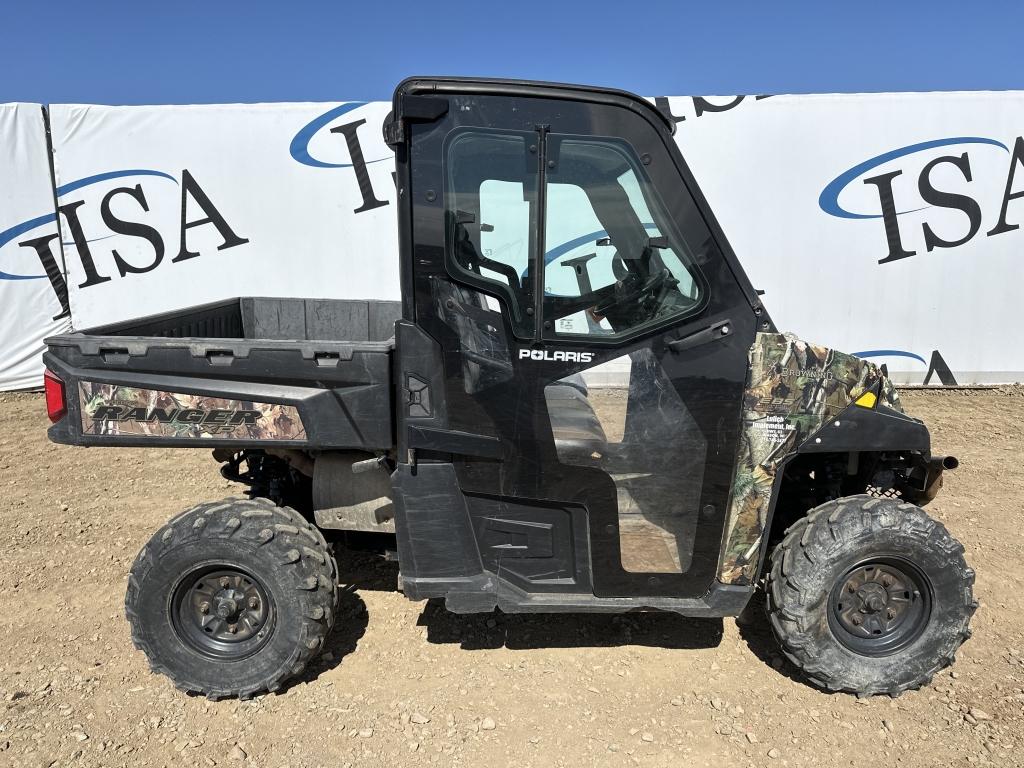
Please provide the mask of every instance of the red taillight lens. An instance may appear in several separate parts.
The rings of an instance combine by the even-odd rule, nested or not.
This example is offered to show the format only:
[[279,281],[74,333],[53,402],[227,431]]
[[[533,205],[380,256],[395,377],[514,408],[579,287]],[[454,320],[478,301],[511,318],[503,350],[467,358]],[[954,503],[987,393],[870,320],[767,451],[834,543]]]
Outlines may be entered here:
[[54,374],[48,368],[44,373],[45,397],[48,416],[51,422],[56,423],[66,415],[67,409],[64,386],[63,382]]

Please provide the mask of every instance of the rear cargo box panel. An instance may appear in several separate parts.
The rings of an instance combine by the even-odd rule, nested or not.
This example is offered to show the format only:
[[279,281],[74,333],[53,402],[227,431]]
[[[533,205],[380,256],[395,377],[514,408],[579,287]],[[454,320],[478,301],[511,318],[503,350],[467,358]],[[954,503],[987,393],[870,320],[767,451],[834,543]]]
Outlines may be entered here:
[[[388,450],[393,446],[392,327],[397,306],[388,302],[245,298],[50,338],[43,362],[64,384],[69,414],[51,427],[48,434],[54,442],[78,445],[256,447],[272,441],[278,448]],[[286,338],[251,338],[253,332]],[[217,334],[212,336],[187,335],[199,332]]]

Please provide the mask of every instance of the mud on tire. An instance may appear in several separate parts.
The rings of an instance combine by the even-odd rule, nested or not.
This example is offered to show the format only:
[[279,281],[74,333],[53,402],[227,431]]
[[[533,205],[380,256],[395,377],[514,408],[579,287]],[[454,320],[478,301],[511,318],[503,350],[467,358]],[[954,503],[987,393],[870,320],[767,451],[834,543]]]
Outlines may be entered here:
[[125,606],[134,645],[147,655],[152,670],[168,676],[179,689],[211,698],[242,697],[279,689],[286,680],[300,673],[321,649],[334,620],[337,603],[336,564],[321,533],[295,511],[262,499],[248,500],[230,499],[198,505],[178,515],[158,531],[138,555],[130,571]]
[[885,693],[893,696],[928,683],[936,672],[952,663],[959,645],[970,636],[969,621],[977,605],[972,596],[974,573],[965,563],[963,546],[919,507],[896,500],[859,495],[838,499],[816,508],[789,528],[772,555],[766,588],[768,612],[772,628],[786,656],[817,686],[830,690],[845,690],[863,696]]

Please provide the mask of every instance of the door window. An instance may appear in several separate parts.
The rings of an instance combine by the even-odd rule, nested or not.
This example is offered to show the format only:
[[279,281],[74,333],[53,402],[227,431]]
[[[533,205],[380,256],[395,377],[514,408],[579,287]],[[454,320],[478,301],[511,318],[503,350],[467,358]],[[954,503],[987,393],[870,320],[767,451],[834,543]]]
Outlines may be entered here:
[[624,142],[605,139],[594,140],[553,136],[549,140],[546,194],[544,292],[544,336],[622,337],[663,320],[696,312],[704,305],[705,293],[692,260],[683,243],[668,224],[669,219],[632,148]]
[[507,301],[513,330],[520,336],[532,336],[535,328],[534,301],[535,238],[532,234],[536,227],[536,154],[527,153],[527,134],[470,130],[457,133],[449,142],[446,154],[447,193],[445,203],[447,258],[450,270],[461,280]]
[[615,483],[620,563],[623,570],[632,573],[685,573],[691,568],[708,442],[652,350],[643,348],[593,368],[556,380],[545,387],[544,393],[558,460],[563,464],[602,468]]

